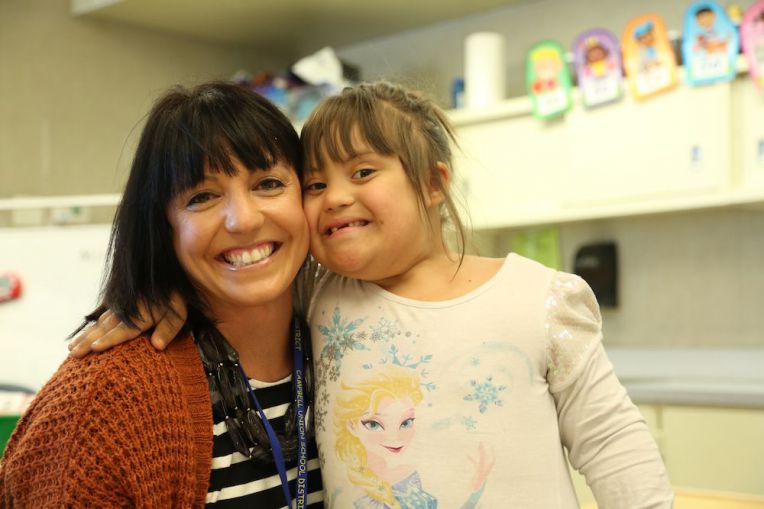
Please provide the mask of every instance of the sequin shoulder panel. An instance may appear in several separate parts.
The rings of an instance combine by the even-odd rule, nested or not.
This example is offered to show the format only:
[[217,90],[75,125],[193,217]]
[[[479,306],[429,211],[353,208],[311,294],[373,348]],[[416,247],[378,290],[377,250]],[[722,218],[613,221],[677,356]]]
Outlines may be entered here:
[[602,322],[598,304],[590,286],[579,276],[563,272],[557,272],[550,285],[545,303],[546,311],[545,327],[547,336],[547,380],[551,392],[561,391],[571,384],[581,373],[592,353],[601,340],[602,336],[601,328]]

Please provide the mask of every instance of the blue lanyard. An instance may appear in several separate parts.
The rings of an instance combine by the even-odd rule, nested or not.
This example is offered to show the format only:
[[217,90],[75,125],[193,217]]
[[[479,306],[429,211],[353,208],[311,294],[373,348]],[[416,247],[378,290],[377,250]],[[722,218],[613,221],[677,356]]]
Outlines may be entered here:
[[[297,483],[295,500],[296,504],[295,509],[304,509],[307,505],[307,463],[308,459],[307,446],[304,391],[304,356],[302,348],[301,328],[298,319],[294,317],[294,380],[298,442]],[[248,378],[240,366],[250,396],[256,407],[269,438],[275,462],[281,481],[282,488],[288,507],[292,509],[292,499],[288,484],[284,457],[279,440],[264,412],[251,387]]]

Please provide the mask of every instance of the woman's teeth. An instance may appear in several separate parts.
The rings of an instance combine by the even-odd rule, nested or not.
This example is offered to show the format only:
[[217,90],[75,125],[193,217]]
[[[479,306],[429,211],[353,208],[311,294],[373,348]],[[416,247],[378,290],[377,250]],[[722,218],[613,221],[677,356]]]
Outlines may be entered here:
[[353,227],[364,226],[368,223],[365,221],[355,221],[339,226],[336,226],[329,228],[329,233],[332,234],[341,229],[347,227]]
[[236,267],[242,267],[256,263],[266,258],[271,255],[274,249],[274,243],[269,243],[250,250],[238,250],[224,253],[223,257],[226,262]]

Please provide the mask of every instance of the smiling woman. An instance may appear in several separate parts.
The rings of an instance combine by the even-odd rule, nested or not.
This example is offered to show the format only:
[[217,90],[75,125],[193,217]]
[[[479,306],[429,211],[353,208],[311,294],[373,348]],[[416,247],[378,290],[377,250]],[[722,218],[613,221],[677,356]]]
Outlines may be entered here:
[[266,100],[233,84],[209,83],[191,89],[175,88],[158,99],[145,124],[111,234],[109,263],[102,304],[90,317],[99,317],[105,308],[132,325],[149,319],[147,311],[172,316],[171,294],[176,291],[188,305],[188,326],[165,352],[154,351],[146,338],[85,359],[69,358],[39,393],[9,442],[0,469],[0,506],[195,507],[220,503],[228,507],[321,507],[322,497],[317,451],[306,416],[312,403],[308,330],[293,310],[292,284],[308,253],[308,230],[301,206],[302,159],[298,137],[288,120]]
[[230,307],[234,313],[240,312],[239,306],[257,305],[263,302],[272,302],[284,296],[284,288],[288,288],[305,257],[308,240],[307,225],[302,211],[299,178],[292,167],[280,162],[267,169],[250,172],[240,161],[232,157],[231,164],[235,172],[229,176],[222,172],[207,172],[203,181],[179,194],[168,207],[168,217],[173,233],[173,244],[180,264],[202,294],[211,314],[219,318],[225,316]]

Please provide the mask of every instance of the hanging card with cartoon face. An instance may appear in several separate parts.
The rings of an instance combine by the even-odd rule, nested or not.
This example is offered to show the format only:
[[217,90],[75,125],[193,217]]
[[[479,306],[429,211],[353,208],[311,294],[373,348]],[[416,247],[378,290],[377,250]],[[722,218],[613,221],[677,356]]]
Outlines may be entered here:
[[535,45],[529,50],[526,60],[526,86],[532,101],[534,116],[540,119],[546,119],[561,115],[568,111],[572,104],[571,94],[572,82],[570,72],[566,63],[562,46],[555,42],[549,41],[543,41]]
[[676,59],[662,18],[656,14],[645,14],[632,19],[625,28],[622,37],[622,44],[624,64],[631,92],[636,99],[643,99],[674,88],[677,84],[677,72]]
[[622,93],[622,68],[620,46],[616,37],[608,31],[603,29],[593,29],[582,33],[576,39],[573,46],[575,70],[583,103],[586,107],[592,107],[620,100]]
[[686,11],[684,25],[682,45],[682,54],[686,75],[686,81],[692,85],[702,85],[735,79],[736,71],[736,60],[739,47],[739,40],[736,27],[722,7],[714,1],[704,0],[691,4]]
[[759,0],[746,11],[742,21],[740,33],[742,40],[742,46],[748,62],[749,73],[759,91],[764,92],[764,0]]

